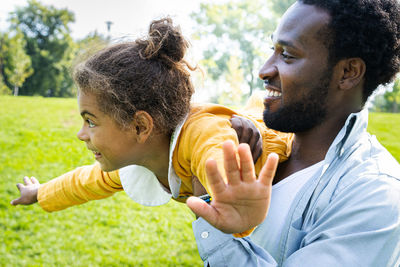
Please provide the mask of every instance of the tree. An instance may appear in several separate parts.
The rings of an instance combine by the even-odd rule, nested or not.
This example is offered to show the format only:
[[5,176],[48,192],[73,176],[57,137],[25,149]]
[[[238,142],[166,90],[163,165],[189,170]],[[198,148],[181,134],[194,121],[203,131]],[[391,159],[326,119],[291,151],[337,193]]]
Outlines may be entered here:
[[37,94],[46,96],[67,96],[72,95],[72,81],[68,73],[69,65],[72,61],[74,53],[73,48],[74,44],[70,35],[70,30],[68,24],[74,21],[74,15],[66,9],[57,9],[52,6],[45,6],[35,0],[28,0],[28,6],[19,8],[13,13],[10,21],[12,29],[21,29],[27,44],[26,50],[31,59],[32,65],[34,72],[26,81],[20,90],[21,94],[28,95],[32,95]]
[[4,82],[4,78],[1,72],[0,74],[0,95],[7,95],[11,94],[11,90],[8,88]]
[[89,56],[101,49],[105,47],[110,43],[109,38],[104,36],[100,34],[96,31],[89,33],[87,36],[80,40],[76,43],[77,45],[74,57],[76,62],[77,61],[81,61],[85,59]]
[[398,113],[400,110],[400,78],[397,78],[395,81],[391,90],[386,91],[384,95],[384,100],[385,98],[386,102],[387,111],[395,113]]
[[0,32],[0,95],[7,95],[11,93],[11,91],[7,85],[6,85],[4,77],[5,76],[4,71],[4,65],[7,47],[5,41],[5,34],[4,34]]
[[241,88],[243,84],[243,71],[240,67],[241,64],[240,59],[235,56],[231,56],[227,64],[228,70],[224,77],[229,87],[219,96],[218,103],[225,104],[234,105],[241,102],[242,95]]
[[33,69],[31,67],[31,60],[29,56],[25,53],[26,42],[21,31],[17,30],[15,34],[10,37],[8,33],[4,35],[4,42],[6,43],[6,47],[3,51],[5,52],[4,68],[4,72],[7,78],[7,81],[13,86],[14,90],[14,95],[17,96],[18,95],[19,87],[21,87],[26,79],[33,73]]
[[284,1],[276,0],[272,0],[268,2],[261,0],[252,0],[232,1],[221,4],[208,3],[200,5],[200,10],[191,14],[197,25],[198,30],[193,37],[207,44],[207,48],[203,53],[204,60],[200,62],[206,69],[211,78],[216,81],[220,80],[226,73],[229,73],[229,62],[233,56],[237,57],[240,61],[240,67],[243,71],[243,81],[247,82],[248,93],[251,94],[255,88],[262,86],[257,76],[258,71],[267,55],[268,42],[271,34],[275,27],[276,23],[277,14],[272,12],[283,12],[295,0],[288,0]]
[[272,0],[271,2],[270,0],[271,9],[273,10],[273,14],[275,15],[278,20],[282,15],[296,0]]

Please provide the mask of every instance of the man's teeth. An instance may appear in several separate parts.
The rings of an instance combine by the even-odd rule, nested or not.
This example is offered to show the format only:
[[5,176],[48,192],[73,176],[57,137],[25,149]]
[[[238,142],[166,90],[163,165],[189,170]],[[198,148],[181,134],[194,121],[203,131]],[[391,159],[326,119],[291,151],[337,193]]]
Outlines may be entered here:
[[281,92],[280,92],[273,90],[268,90],[267,88],[267,96],[270,97],[280,97],[282,95]]

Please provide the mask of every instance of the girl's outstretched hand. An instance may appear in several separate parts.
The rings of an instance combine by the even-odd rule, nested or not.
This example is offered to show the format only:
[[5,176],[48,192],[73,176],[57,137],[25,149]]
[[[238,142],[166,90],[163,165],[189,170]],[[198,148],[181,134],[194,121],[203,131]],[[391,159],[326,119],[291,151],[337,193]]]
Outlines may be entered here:
[[212,193],[212,200],[210,205],[196,197],[191,197],[187,200],[187,204],[195,214],[203,218],[216,228],[226,233],[241,233],[253,228],[259,224],[265,219],[269,207],[271,192],[273,178],[275,174],[278,162],[278,155],[274,153],[270,154],[257,179],[255,174],[253,162],[249,146],[245,144],[238,145],[239,165],[236,156],[236,149],[233,141],[227,141],[223,144],[225,169],[227,178],[227,183],[224,182],[220,173],[214,160],[208,160],[206,165],[209,187]]
[[24,179],[24,184],[19,183],[18,182],[17,187],[20,192],[20,197],[11,201],[11,205],[29,205],[37,202],[37,193],[40,186],[40,184],[38,180],[34,177],[28,178],[30,177],[25,176]]

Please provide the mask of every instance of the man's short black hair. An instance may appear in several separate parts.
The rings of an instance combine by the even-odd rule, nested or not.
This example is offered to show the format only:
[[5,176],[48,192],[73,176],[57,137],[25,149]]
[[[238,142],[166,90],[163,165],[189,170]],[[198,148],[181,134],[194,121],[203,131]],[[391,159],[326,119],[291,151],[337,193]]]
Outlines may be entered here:
[[365,82],[363,96],[364,103],[375,89],[381,84],[385,84],[391,82],[399,70],[400,64],[400,7],[397,0],[297,0],[301,3],[315,6],[324,10],[331,16],[331,20],[327,27],[328,33],[321,36],[327,36],[330,40],[324,41],[328,44],[330,64],[335,64],[341,59],[353,57],[358,57],[364,60],[366,65]]

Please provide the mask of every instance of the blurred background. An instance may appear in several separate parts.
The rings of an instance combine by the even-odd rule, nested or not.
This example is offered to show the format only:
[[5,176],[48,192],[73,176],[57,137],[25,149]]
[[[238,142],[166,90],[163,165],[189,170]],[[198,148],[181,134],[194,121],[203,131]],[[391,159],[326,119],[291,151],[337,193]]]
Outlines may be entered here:
[[[186,59],[193,65],[197,64],[203,71],[195,71],[192,76],[196,91],[193,101],[218,103],[240,108],[254,91],[263,91],[262,84],[258,77],[258,71],[271,52],[270,36],[283,13],[295,0],[243,0],[239,1],[173,0],[96,0],[2,0],[0,4],[0,248],[0,266],[202,266],[191,227],[194,216],[185,205],[173,201],[162,207],[144,207],[136,204],[122,192],[104,200],[96,201],[54,213],[46,213],[38,205],[13,207],[8,203],[20,194],[14,184],[21,182],[24,175],[35,176],[42,183],[79,166],[93,163],[93,156],[75,136],[81,124],[76,101],[76,89],[70,76],[71,66],[89,53],[108,44],[138,38],[146,33],[151,20],[170,15],[192,45]],[[400,160],[400,80],[379,89],[369,102],[370,114],[369,132],[375,135],[396,159]]]
[[[48,97],[73,97],[76,92],[69,71],[75,60],[94,46],[101,46],[126,40],[133,40],[144,35],[151,20],[168,15],[174,19],[175,23],[180,25],[184,34],[191,43],[191,48],[187,56],[192,64],[198,64],[204,72],[193,72],[193,80],[196,90],[194,101],[219,103],[236,106],[242,104],[251,93],[257,90],[262,90],[262,84],[258,77],[258,71],[270,53],[270,36],[283,12],[292,4],[295,0],[264,0],[220,1],[194,0],[190,1],[176,0],[165,1],[161,0],[144,1],[134,0],[93,1],[65,0],[3,0],[0,9],[0,94],[27,95],[38,95]],[[373,111],[400,112],[400,83],[396,82],[378,90],[368,105]]]

